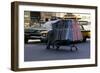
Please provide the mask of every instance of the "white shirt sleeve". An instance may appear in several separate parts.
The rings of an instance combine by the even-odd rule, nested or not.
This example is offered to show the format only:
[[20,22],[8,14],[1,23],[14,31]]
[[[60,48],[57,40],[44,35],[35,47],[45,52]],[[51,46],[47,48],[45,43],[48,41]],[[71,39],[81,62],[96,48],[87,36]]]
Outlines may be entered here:
[[58,19],[59,20],[49,21],[43,24],[43,27],[47,29],[48,31],[52,30],[52,24],[57,22],[58,21],[60,20]]
[[55,23],[61,19],[57,19],[57,20],[52,21],[52,23]]

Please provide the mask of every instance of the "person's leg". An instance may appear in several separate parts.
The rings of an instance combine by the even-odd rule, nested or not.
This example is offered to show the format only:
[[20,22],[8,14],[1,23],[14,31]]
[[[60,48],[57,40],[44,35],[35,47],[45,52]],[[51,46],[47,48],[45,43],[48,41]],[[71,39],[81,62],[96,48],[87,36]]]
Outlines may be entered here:
[[51,39],[52,35],[52,31],[49,31],[47,35],[47,45],[46,49],[50,49],[50,47],[52,40]]
[[50,49],[50,40],[49,42],[48,40],[46,49]]

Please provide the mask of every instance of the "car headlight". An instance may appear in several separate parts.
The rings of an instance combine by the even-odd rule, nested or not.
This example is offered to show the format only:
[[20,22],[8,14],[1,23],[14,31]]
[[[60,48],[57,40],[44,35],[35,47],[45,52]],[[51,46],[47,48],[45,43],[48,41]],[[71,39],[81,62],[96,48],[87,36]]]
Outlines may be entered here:
[[47,36],[47,31],[42,31],[41,34],[44,38],[45,37]]
[[42,36],[45,37],[47,36],[47,33],[42,33]]

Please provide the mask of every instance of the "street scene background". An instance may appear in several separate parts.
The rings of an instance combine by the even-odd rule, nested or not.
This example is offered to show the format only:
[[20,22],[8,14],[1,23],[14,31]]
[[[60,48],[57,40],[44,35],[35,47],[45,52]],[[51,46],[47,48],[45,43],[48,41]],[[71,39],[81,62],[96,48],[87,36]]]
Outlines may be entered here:
[[[24,43],[25,41],[24,48],[24,61],[36,61],[53,60],[60,60],[77,59],[85,59],[90,58],[90,25],[91,23],[90,18],[90,14],[78,13],[64,13],[48,12],[39,12],[29,11],[25,11],[24,14],[24,40],[25,38]],[[57,19],[55,18],[59,19],[57,18],[61,19],[72,18],[74,17],[78,19],[77,20],[80,25],[80,29],[82,33],[83,39],[82,41],[75,44],[77,46],[78,50],[75,50],[75,49],[71,51],[71,45],[73,44],[67,45],[61,45],[58,51],[57,49],[56,49],[52,47],[49,49],[47,49],[47,43],[46,41],[47,37],[46,39],[49,30],[51,30],[51,26],[49,26],[49,25],[51,21],[51,19]]]

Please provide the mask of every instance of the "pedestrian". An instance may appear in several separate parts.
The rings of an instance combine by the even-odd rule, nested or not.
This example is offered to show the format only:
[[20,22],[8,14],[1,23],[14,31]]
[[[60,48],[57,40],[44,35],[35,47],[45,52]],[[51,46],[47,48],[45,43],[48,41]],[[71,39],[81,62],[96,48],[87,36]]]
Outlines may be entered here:
[[59,19],[51,19],[51,20],[46,22],[43,26],[43,27],[47,29],[48,33],[47,34],[47,45],[46,49],[50,49],[50,44],[51,46],[53,39],[53,37],[54,33],[53,35],[52,24],[53,24],[59,21]]

